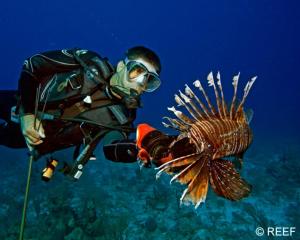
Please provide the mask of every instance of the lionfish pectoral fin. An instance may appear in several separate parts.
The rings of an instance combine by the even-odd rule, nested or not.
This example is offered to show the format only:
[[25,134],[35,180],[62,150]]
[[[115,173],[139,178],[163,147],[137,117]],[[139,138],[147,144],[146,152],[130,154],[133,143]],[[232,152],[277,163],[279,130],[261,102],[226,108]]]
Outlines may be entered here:
[[227,160],[220,159],[216,159],[210,162],[210,183],[216,194],[233,201],[239,200],[249,195],[251,191],[251,185],[246,182],[235,169],[233,163]]
[[197,160],[200,154],[198,153],[195,153],[191,154],[176,158],[163,164],[157,168],[155,169],[159,170],[156,175],[156,178],[159,178],[162,173],[164,172],[168,174],[174,174],[174,173],[183,169],[187,167],[186,166],[190,165]]
[[163,172],[171,173],[174,175],[170,182],[176,181],[182,184],[186,184],[188,185],[186,189],[183,193],[180,199],[181,203],[187,204],[191,201],[195,206],[196,209],[201,203],[205,201],[208,189],[209,175],[209,167],[208,163],[212,157],[204,152],[200,153],[196,153],[181,157],[173,160],[162,165],[157,169],[161,170],[157,173],[158,177]]
[[195,205],[195,209],[199,207],[201,203],[205,202],[208,190],[209,176],[209,162],[211,158],[212,157],[208,155],[204,155],[200,160],[199,158],[199,163],[197,167],[197,173],[193,175],[193,176],[187,187],[183,193],[180,200],[182,204],[189,204],[189,202],[191,202]]

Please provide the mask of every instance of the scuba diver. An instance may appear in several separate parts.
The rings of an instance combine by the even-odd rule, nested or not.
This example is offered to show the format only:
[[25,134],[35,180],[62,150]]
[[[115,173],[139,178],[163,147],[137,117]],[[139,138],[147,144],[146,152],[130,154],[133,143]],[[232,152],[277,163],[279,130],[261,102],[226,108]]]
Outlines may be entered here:
[[[72,166],[66,163],[61,170],[76,180],[81,176],[84,164],[95,158],[93,152],[100,141],[108,133],[112,131],[119,132],[122,138],[103,146],[105,156],[110,160],[120,162],[136,162],[138,151],[134,140],[129,139],[129,134],[135,131],[132,124],[136,117],[136,111],[141,105],[140,97],[145,92],[154,92],[161,84],[159,76],[161,69],[160,58],[151,50],[140,45],[127,50],[124,59],[119,61],[114,68],[107,59],[92,51],[77,49],[50,51],[35,55],[25,60],[19,80],[18,91],[0,91],[0,144],[13,148],[22,148],[27,146],[34,160],[62,149],[75,146],[73,157],[74,162]],[[42,174],[42,179],[48,181],[52,176],[54,171],[58,164],[58,160],[50,157]]]

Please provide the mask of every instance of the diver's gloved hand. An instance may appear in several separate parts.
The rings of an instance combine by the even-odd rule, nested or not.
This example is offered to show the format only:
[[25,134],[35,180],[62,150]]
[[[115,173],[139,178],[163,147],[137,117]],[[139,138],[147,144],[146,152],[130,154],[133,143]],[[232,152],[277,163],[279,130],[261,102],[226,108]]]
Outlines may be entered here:
[[[40,144],[44,142],[43,141],[42,139],[45,138],[44,128],[40,122],[40,120],[36,118],[36,121],[35,119],[35,115],[33,114],[29,114],[21,116],[20,117],[20,123],[23,136],[24,134],[25,140],[30,151],[31,149],[32,151],[32,146],[35,146]],[[34,125],[35,122],[35,127]]]
[[150,168],[151,166],[151,162],[149,153],[144,149],[143,148],[139,150],[138,155],[138,161],[141,169],[143,167]]
[[176,137],[167,135],[159,131],[147,124],[139,124],[137,128],[137,146],[139,150],[138,156],[140,160],[145,166],[149,166],[150,163],[152,163],[156,166],[159,166],[166,162],[172,160],[172,155],[169,147]]

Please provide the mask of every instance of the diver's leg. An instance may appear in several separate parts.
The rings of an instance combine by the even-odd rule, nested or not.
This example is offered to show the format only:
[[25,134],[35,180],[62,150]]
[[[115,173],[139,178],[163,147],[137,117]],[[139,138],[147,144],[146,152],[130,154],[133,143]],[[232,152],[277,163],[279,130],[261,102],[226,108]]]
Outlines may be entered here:
[[1,119],[0,124],[0,145],[3,145],[12,148],[26,148],[26,144],[23,136],[20,129],[19,124],[18,124],[11,122],[5,122],[7,121]]
[[0,145],[3,145],[12,148],[25,148],[26,146],[25,141],[21,132],[19,125],[10,121],[11,108],[16,105],[17,99],[16,101],[16,97],[17,91],[11,90],[0,90]]
[[4,119],[5,121],[9,122],[10,119],[11,109],[14,105],[15,107],[17,103],[16,94],[17,96],[17,91],[13,90],[0,90],[0,118]]

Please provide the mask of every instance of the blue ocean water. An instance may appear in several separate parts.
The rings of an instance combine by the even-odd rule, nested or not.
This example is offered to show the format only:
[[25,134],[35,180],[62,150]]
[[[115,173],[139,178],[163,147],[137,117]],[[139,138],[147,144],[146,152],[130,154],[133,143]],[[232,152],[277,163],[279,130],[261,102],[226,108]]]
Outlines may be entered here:
[[[1,43],[0,47],[1,57],[0,89],[16,89],[18,78],[24,59],[40,51],[77,47],[93,50],[108,58],[114,63],[123,58],[125,50],[136,45],[144,45],[156,51],[162,60],[162,86],[156,92],[143,96],[144,107],[139,110],[136,124],[146,122],[166,132],[160,122],[163,116],[170,115],[166,108],[175,104],[173,97],[178,90],[198,79],[205,81],[208,73],[220,71],[225,94],[229,100],[232,95],[232,76],[241,71],[239,93],[242,94],[242,87],[254,75],[258,76],[245,106],[254,110],[254,116],[251,124],[254,134],[254,142],[246,154],[242,176],[253,185],[253,193],[247,198],[238,202],[232,202],[218,197],[210,190],[205,204],[196,211],[191,207],[180,207],[178,203],[182,186],[170,186],[168,176],[156,182],[154,169],[139,170],[137,163],[131,165],[112,163],[101,159],[102,154],[99,147],[97,161],[89,164],[83,177],[76,183],[70,182],[58,173],[50,183],[41,182],[39,174],[45,162],[35,162],[25,234],[26,239],[214,239],[267,239],[267,235],[260,237],[255,234],[256,227],[279,227],[296,227],[296,233],[289,239],[299,239],[300,224],[299,207],[300,196],[299,157],[300,146],[299,107],[299,46],[300,38],[299,3],[295,1],[264,0],[258,1],[153,1],[145,2],[133,0],[125,1],[35,1],[8,1],[1,3],[0,14]],[[18,235],[28,163],[25,150],[14,150],[1,147],[0,235],[0,239],[16,239]],[[59,152],[61,158],[69,158],[70,151]]]

